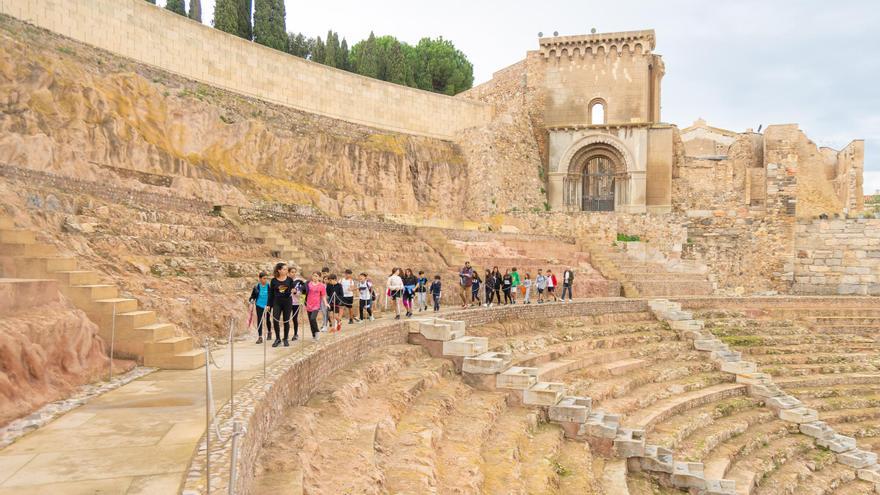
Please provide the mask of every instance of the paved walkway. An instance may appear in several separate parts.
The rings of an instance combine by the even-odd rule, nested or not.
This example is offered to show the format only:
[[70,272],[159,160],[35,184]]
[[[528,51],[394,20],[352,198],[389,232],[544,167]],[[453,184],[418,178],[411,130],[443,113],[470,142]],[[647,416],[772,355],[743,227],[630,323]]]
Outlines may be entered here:
[[[105,394],[74,410],[0,451],[0,495],[146,494],[151,495],[177,494],[186,470],[205,428],[205,368],[188,371],[159,371]],[[236,389],[263,371],[263,347],[249,341],[236,343],[235,358],[236,375],[234,380]],[[229,399],[230,372],[227,347],[213,354],[223,369],[211,369],[215,402],[218,408]],[[270,363],[300,350],[300,345],[311,345],[311,338],[293,343],[289,348],[268,348],[267,359]]]

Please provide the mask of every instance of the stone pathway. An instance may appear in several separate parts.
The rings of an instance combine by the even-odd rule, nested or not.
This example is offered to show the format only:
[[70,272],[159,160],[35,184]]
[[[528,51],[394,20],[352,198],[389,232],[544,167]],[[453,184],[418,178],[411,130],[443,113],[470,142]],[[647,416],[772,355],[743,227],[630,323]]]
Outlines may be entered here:
[[[151,494],[177,493],[184,478],[185,471],[205,429],[205,368],[194,370],[156,372],[103,395],[74,410],[0,451],[0,495]],[[263,371],[263,347],[248,341],[236,343],[235,362],[235,389]],[[228,346],[213,353],[222,369],[211,369],[216,408],[229,400],[229,372]],[[267,359],[270,363],[299,351],[302,345],[311,345],[311,338],[291,344],[290,348],[268,348]]]

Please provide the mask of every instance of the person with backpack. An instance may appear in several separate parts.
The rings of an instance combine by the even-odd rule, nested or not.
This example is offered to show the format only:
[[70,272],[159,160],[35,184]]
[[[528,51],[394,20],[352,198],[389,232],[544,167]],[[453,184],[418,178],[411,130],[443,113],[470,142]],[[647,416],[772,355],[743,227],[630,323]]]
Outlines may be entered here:
[[328,307],[329,321],[329,333],[332,333],[341,331],[342,312],[344,304],[343,299],[343,289],[335,274],[330,274],[327,278],[329,283],[325,284],[326,296],[329,303]]
[[[256,344],[263,343],[262,331],[264,314],[268,301],[269,286],[268,273],[261,271],[258,275],[258,283],[252,289],[249,299],[249,303],[253,304],[256,312],[256,322],[258,337]],[[271,332],[271,324],[267,324],[267,340],[270,336]]]
[[419,270],[418,274],[417,283],[415,290],[417,297],[417,301],[419,312],[426,311],[427,309],[427,301],[428,279],[424,274],[424,271]]
[[516,296],[520,286],[520,277],[516,267],[513,267],[510,274],[512,283],[511,284],[511,296],[512,304],[516,304]]
[[[269,285],[267,301],[267,307],[271,308],[271,314],[274,322],[275,334],[275,340],[271,347],[277,347],[283,343],[284,347],[289,347],[289,340],[290,320],[292,312],[292,306],[291,289],[293,285],[293,281],[289,276],[289,271],[287,265],[282,262],[278,262],[274,269],[274,276]],[[281,328],[282,322],[284,327],[284,340],[281,339]]]
[[342,290],[342,299],[341,303],[344,317],[344,313],[348,313],[348,324],[354,324],[354,312],[353,308],[354,304],[354,292],[356,287],[356,283],[353,279],[352,273],[353,273],[351,269],[345,269],[343,278],[340,282]]
[[297,270],[291,266],[289,273],[293,281],[291,289],[292,309],[291,319],[293,324],[293,339],[294,341],[298,340],[298,332],[300,309],[304,301],[306,290],[307,292],[307,282],[302,278],[297,275]]
[[561,299],[566,302],[566,292],[568,295],[568,302],[570,303],[572,299],[572,289],[574,274],[572,270],[569,268],[564,271],[563,275],[562,288],[562,294]]
[[554,302],[558,301],[555,291],[556,286],[557,288],[557,279],[550,269],[548,268],[546,278],[547,276],[547,287],[548,299],[552,295]]
[[366,310],[370,321],[374,321],[372,305],[375,300],[375,293],[373,289],[373,285],[366,273],[360,273],[358,282],[359,302],[359,314],[361,322],[365,320],[364,311]]
[[434,312],[438,312],[440,310],[441,290],[441,277],[439,274],[434,276],[434,280],[430,286],[430,291],[432,298],[433,302]]

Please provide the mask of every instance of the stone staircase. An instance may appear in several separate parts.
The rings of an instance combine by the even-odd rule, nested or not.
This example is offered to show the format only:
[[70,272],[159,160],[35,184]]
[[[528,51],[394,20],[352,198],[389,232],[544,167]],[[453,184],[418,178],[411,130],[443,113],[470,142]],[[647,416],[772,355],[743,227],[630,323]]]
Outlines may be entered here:
[[58,287],[73,304],[85,312],[93,322],[99,326],[101,335],[109,346],[113,324],[114,307],[116,315],[114,352],[118,356],[134,358],[148,366],[170,369],[194,369],[205,365],[204,353],[196,348],[191,337],[179,336],[174,324],[160,323],[155,312],[139,310],[137,299],[120,297],[117,286],[103,283],[101,275],[95,271],[80,269],[74,257],[61,254],[55,245],[38,242],[33,231],[16,228],[13,221],[7,217],[0,216],[0,271],[5,277],[24,278],[46,278],[58,280]]
[[662,255],[637,242],[629,242],[626,250],[616,246],[602,246],[589,242],[584,242],[585,247],[589,250],[592,264],[607,278],[617,280],[621,283],[625,297],[657,297],[697,295],[711,295],[714,290],[708,278],[704,267],[682,261],[675,263],[663,259]]

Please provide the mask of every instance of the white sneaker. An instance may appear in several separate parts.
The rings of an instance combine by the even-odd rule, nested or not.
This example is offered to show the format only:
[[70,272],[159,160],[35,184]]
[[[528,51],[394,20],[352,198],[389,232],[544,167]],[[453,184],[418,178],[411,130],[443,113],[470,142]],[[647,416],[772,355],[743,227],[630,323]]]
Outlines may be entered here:
[[374,321],[376,319],[372,316],[370,316],[369,319],[370,321]]

